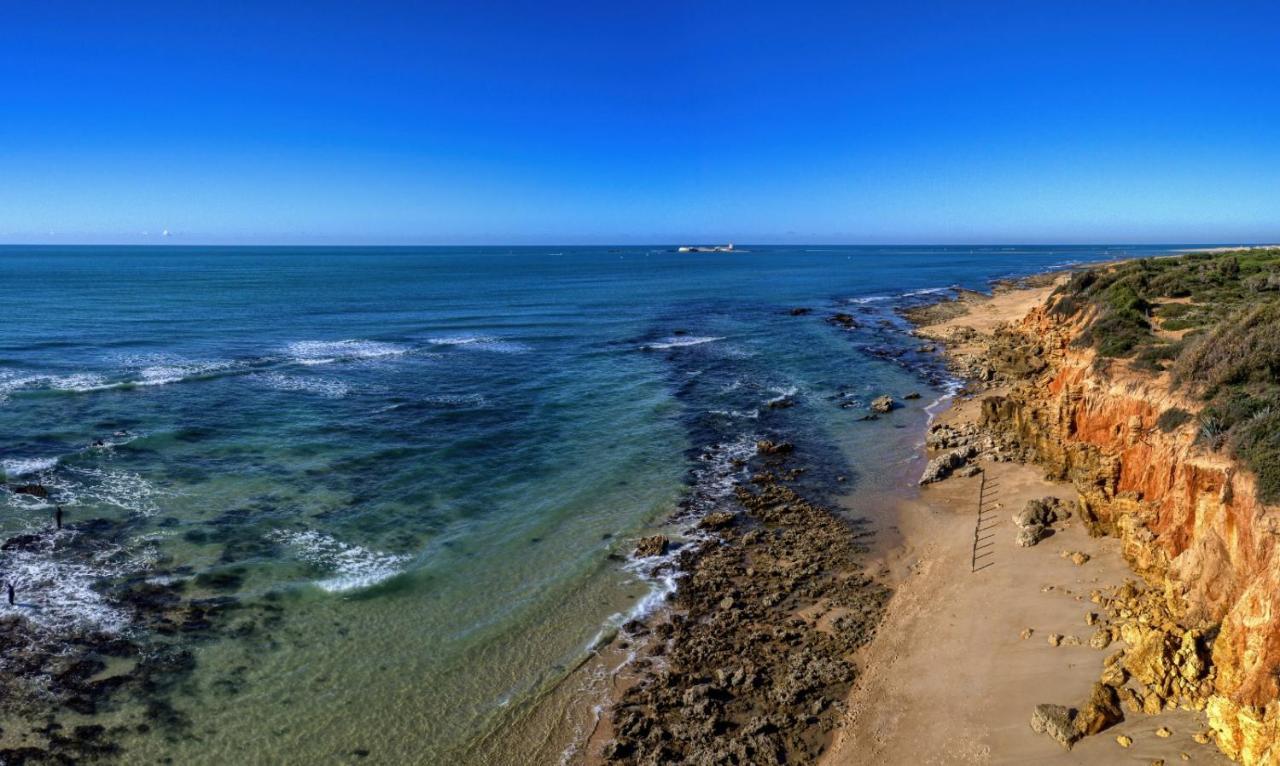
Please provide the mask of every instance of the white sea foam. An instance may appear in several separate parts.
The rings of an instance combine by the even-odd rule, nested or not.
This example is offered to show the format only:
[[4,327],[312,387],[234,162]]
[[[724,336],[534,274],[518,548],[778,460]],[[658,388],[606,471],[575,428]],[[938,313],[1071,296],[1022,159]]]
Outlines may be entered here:
[[729,418],[742,419],[759,419],[759,409],[743,410],[734,410],[714,409],[707,411],[711,414]]
[[25,375],[11,373],[0,378],[0,402],[6,401],[12,393],[22,390],[51,390],[75,392],[84,392],[100,390],[114,387],[119,384],[110,383],[100,375],[89,373],[75,373],[66,375],[33,374]]
[[50,458],[17,458],[0,461],[0,473],[11,478],[47,471],[57,465],[59,458],[54,457]]
[[956,289],[955,286],[946,286],[944,287],[927,288],[914,290],[903,293],[903,297],[912,297],[924,295],[929,295],[950,292]]
[[[688,502],[688,514],[699,517],[720,508],[746,474],[746,460],[756,452],[756,437],[745,433],[732,442],[714,445],[700,456],[701,465],[693,470],[693,490]],[[611,616],[589,644],[589,649],[594,650],[607,641],[616,630],[631,620],[644,619],[662,606],[677,589],[679,580],[684,575],[675,565],[679,550],[673,546],[666,554],[646,557],[631,556],[622,567],[647,583],[649,591],[628,610]],[[707,533],[695,530],[688,539],[695,542],[704,538]]]
[[768,387],[768,391],[776,395],[766,400],[765,404],[768,406],[787,400],[795,396],[798,392],[798,388],[794,386],[788,386],[784,387],[776,386]]
[[723,337],[703,336],[671,336],[660,341],[646,344],[641,348],[647,349],[658,350],[677,348],[700,345],[717,341],[723,340]]
[[16,602],[21,605],[18,613],[39,627],[55,632],[76,627],[89,627],[111,632],[119,631],[128,625],[128,616],[111,606],[93,586],[106,573],[87,563],[74,563],[60,560],[45,551],[15,551],[8,551],[4,560],[5,576],[15,584]]
[[520,353],[529,351],[530,347],[524,344],[490,336],[461,335],[430,338],[428,342],[434,345],[443,346],[453,346],[468,350],[497,352],[498,353]]
[[157,487],[138,474],[109,468],[87,467],[73,467],[53,477],[48,483],[61,503],[79,505],[98,503],[112,506],[128,512],[150,517],[160,511],[159,500],[174,493]]
[[319,365],[342,361],[373,359],[404,355],[411,350],[408,346],[386,342],[352,339],[332,341],[299,341],[288,344],[286,354],[293,360],[305,365]]
[[361,546],[342,542],[327,534],[314,530],[299,531],[275,530],[267,536],[279,542],[289,545],[295,549],[300,559],[316,567],[331,572],[331,576],[315,581],[316,586],[328,592],[342,592],[367,588],[389,579],[403,572],[410,557],[369,550]]
[[350,393],[350,386],[340,381],[324,378],[304,377],[288,375],[277,372],[250,375],[249,379],[262,383],[274,389],[285,391],[293,391],[316,394],[330,398],[342,398]]

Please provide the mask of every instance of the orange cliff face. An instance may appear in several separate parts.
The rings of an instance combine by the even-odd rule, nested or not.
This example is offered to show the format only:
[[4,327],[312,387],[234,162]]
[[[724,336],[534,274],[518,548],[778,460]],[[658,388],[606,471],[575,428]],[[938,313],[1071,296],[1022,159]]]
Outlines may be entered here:
[[1276,544],[1280,530],[1280,511],[1258,501],[1254,479],[1225,456],[1196,447],[1193,423],[1164,433],[1155,423],[1162,412],[1175,406],[1194,411],[1196,405],[1172,389],[1167,376],[1126,370],[1098,372],[1092,350],[1071,348],[1070,342],[1082,328],[1080,320],[1055,318],[1044,306],[1034,309],[1000,340],[1006,360],[1010,343],[1049,363],[1043,372],[1014,385],[1007,397],[989,397],[983,406],[985,426],[1013,432],[1055,476],[1073,481],[1079,491],[1082,515],[1093,531],[1118,537],[1132,566],[1151,586],[1160,589],[1178,625],[1166,626],[1171,647],[1190,630],[1212,655],[1212,668],[1185,672],[1173,667],[1158,702],[1206,709],[1219,747],[1231,757],[1249,764],[1280,764],[1280,559]]

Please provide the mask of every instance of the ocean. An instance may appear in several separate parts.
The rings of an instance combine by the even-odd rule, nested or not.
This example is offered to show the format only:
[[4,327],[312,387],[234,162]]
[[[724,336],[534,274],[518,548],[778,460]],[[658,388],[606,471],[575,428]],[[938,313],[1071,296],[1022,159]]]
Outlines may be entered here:
[[[105,726],[87,739],[116,746],[131,763],[539,763],[573,759],[589,715],[545,713],[549,699],[588,711],[602,700],[574,671],[627,620],[659,606],[679,577],[651,578],[629,557],[638,537],[662,530],[678,538],[691,519],[725,502],[758,438],[791,440],[809,469],[801,480],[808,492],[859,517],[884,515],[883,497],[913,490],[924,423],[954,385],[937,354],[910,337],[897,309],[941,294],[1076,263],[1170,252],[1171,247],[1096,246],[978,247],[745,247],[746,252],[681,254],[667,247],[368,248],[0,246],[0,465],[7,488],[0,493],[0,576],[15,585],[16,606],[0,606],[0,633],[21,631],[25,649],[0,653],[8,700],[0,705],[0,747],[47,744],[46,716],[72,726]],[[921,394],[890,415],[866,421],[872,397]],[[69,657],[88,664],[67,678],[48,670]],[[64,530],[51,532],[56,506],[64,509]]]

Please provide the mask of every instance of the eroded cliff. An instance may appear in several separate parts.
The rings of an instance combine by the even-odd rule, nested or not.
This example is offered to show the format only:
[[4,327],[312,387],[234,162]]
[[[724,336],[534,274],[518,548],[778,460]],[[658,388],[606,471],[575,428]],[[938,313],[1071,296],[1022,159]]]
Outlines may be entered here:
[[[1066,316],[1044,305],[1030,312],[1019,324],[995,331],[980,359],[969,359],[970,369],[1011,382],[1006,394],[988,396],[983,403],[983,425],[1013,438],[1056,478],[1072,481],[1079,493],[1081,515],[1092,531],[1121,539],[1127,560],[1148,585],[1147,594],[1125,593],[1096,597],[1112,614],[1128,648],[1108,662],[1108,671],[1133,708],[1152,713],[1177,705],[1206,710],[1216,744],[1229,756],[1247,764],[1280,764],[1280,597],[1280,560],[1276,544],[1280,512],[1260,501],[1255,476],[1224,455],[1197,444],[1195,421],[1160,417],[1166,412],[1197,409],[1198,404],[1171,384],[1168,373],[1135,370],[1126,363],[1100,363],[1094,350],[1076,342],[1093,318],[1086,312]],[[1122,687],[1129,680],[1138,692]]]

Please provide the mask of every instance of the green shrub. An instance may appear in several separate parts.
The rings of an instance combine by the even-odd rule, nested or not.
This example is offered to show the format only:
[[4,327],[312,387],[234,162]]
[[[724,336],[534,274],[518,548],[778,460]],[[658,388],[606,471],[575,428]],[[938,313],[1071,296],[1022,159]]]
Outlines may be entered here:
[[1202,389],[1211,397],[1222,387],[1249,383],[1280,384],[1280,303],[1272,302],[1240,310],[1188,345],[1174,366],[1176,377],[1181,381]]
[[1177,407],[1173,407],[1164,411],[1157,419],[1156,423],[1162,432],[1169,433],[1177,429],[1192,420],[1192,414],[1186,410]]

